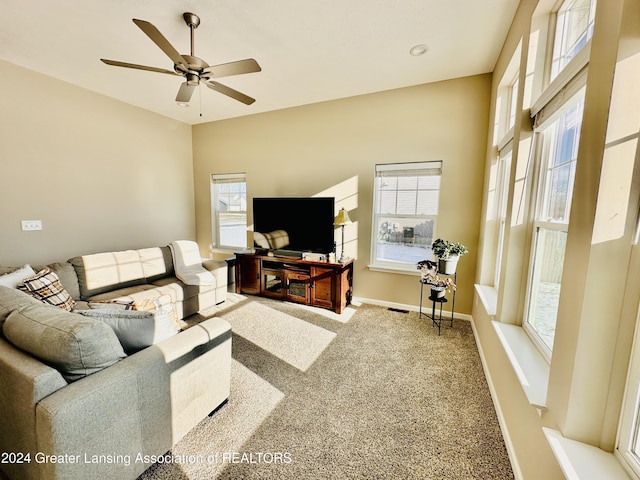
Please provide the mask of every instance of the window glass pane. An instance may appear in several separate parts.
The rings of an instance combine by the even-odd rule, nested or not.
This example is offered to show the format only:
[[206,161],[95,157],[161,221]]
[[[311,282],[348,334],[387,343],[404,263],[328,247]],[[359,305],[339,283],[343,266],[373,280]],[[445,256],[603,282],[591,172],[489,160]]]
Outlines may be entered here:
[[439,190],[422,190],[417,192],[417,215],[437,215],[438,211]]
[[416,209],[417,189],[412,191],[399,191],[398,194],[397,210],[396,213],[402,215],[411,215],[416,213]]
[[431,248],[438,210],[441,162],[414,162],[407,164],[391,164],[377,165],[374,198],[372,253],[372,263],[397,265],[402,268],[415,268],[416,262],[432,257]]
[[435,218],[427,219],[405,218],[378,216],[376,226],[376,260],[380,261],[416,264],[419,261],[432,258],[431,247],[435,224]]
[[596,0],[566,0],[558,12],[552,62],[551,80],[553,80],[559,73],[577,54],[581,50],[591,37],[593,33],[594,17],[596,4]]
[[380,201],[378,209],[380,213],[385,214],[395,214],[396,210],[397,191],[380,191]]
[[536,245],[534,255],[534,265],[530,290],[529,309],[527,319],[529,324],[535,331],[540,339],[550,351],[552,350],[556,324],[559,297],[567,234],[563,231],[537,228]]
[[229,246],[240,246],[246,243],[246,214],[242,213],[220,213],[219,218],[219,229],[220,245]]

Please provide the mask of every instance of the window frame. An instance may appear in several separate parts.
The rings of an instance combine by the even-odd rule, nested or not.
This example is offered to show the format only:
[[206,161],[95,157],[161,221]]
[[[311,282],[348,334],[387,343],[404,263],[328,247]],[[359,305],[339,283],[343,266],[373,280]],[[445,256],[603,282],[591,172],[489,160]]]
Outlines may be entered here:
[[[582,104],[580,124],[577,139],[574,139],[574,144],[579,144],[584,110],[585,85],[583,85],[561,104],[550,103],[554,111],[541,116],[545,119],[541,125],[536,125],[534,135],[539,138],[532,142],[534,161],[539,165],[536,182],[534,209],[531,224],[531,247],[529,253],[525,299],[522,321],[522,327],[548,362],[550,362],[553,348],[544,341],[542,336],[534,327],[530,319],[536,294],[533,290],[533,286],[539,267],[537,258],[540,230],[568,232],[570,218],[569,214],[573,197],[573,188],[575,180],[575,171],[578,159],[577,152],[574,159],[564,163],[559,166],[573,165],[569,186],[566,191],[570,194],[569,200],[565,202],[565,219],[561,220],[545,217],[548,198],[549,186],[552,170],[560,165],[553,165],[558,146],[558,131],[554,126],[565,114],[578,105]],[[549,142],[545,135],[548,131],[553,137],[553,141]]]
[[[593,31],[595,20],[595,13],[597,6],[597,0],[590,0],[589,11],[589,17],[586,29],[580,32],[579,38],[585,37],[583,43],[577,50],[573,51],[571,56],[567,61],[566,58],[569,53],[569,48],[565,48],[565,40],[569,32],[568,27],[569,19],[572,12],[572,8],[578,0],[564,0],[554,15],[555,25],[553,26],[554,38],[550,53],[549,74],[549,81],[552,82],[556,79],[561,76],[563,71],[571,64],[590,43]],[[575,41],[572,46],[576,45]]]
[[[211,209],[211,213],[212,247],[217,250],[224,251],[235,251],[247,249],[247,237],[246,233],[248,225],[247,206],[247,188],[246,173],[227,173],[225,174],[211,174],[210,179]],[[218,207],[219,203],[219,193],[218,186],[222,184],[228,184],[231,183],[244,183],[244,210],[230,210],[235,215],[244,216],[244,244],[232,245],[223,244],[221,241],[221,219],[226,212],[222,212]]]
[[[369,268],[373,270],[390,271],[405,273],[418,274],[416,267],[417,260],[400,261],[378,258],[378,224],[381,219],[390,217],[402,220],[433,220],[432,240],[436,238],[438,213],[439,207],[443,166],[443,160],[376,164],[374,168],[373,200],[372,215],[370,259]],[[439,176],[437,191],[436,210],[435,214],[384,213],[379,211],[380,201],[380,190],[378,186],[378,178],[384,177],[379,172],[391,172],[395,171],[404,173],[395,178],[411,176],[406,173],[434,170],[439,172],[435,175],[415,175],[419,176]],[[424,249],[428,258],[431,251],[429,247]],[[420,189],[416,184],[416,196]],[[392,177],[394,175],[385,175]]]
[[495,289],[499,287],[499,281],[502,264],[502,257],[504,249],[504,240],[507,227],[507,211],[510,176],[513,160],[513,142],[509,142],[505,147],[500,150],[497,162],[498,166],[497,179],[495,214],[496,226],[496,245],[494,277],[493,281]]

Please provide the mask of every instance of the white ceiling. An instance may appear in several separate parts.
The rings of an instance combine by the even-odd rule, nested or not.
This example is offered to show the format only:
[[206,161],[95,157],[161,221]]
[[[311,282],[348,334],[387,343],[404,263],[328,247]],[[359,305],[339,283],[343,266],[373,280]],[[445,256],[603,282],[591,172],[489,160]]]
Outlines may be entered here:
[[[492,72],[519,0],[140,0],[31,0],[5,1],[0,6],[0,59],[19,65],[189,124],[194,124],[488,72]],[[254,57],[262,67],[262,72],[222,78],[221,83],[255,98],[256,102],[248,106],[202,86],[194,92],[189,109],[177,106],[174,100],[183,78],[158,73],[108,66],[98,60],[104,58],[173,70],[173,63],[131,20],[135,18],[151,22],[181,54],[190,54],[189,29],[181,16],[186,11],[199,15],[202,24],[195,31],[195,55],[211,65]],[[426,44],[430,48],[426,55],[414,57],[408,53],[415,44]]]

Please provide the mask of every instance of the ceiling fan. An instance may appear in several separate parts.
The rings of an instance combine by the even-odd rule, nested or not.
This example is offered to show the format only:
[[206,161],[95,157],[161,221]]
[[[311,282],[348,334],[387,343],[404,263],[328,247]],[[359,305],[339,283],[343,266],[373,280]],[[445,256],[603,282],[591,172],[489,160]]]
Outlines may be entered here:
[[190,55],[181,55],[152,23],[134,18],[133,22],[174,62],[174,71],[170,70],[147,66],[105,59],[101,59],[105,64],[115,66],[180,76],[184,77],[186,81],[181,84],[175,101],[182,104],[188,103],[195,89],[202,81],[209,88],[248,105],[252,104],[255,99],[213,80],[220,77],[257,72],[261,71],[259,64],[253,58],[211,66],[203,60],[194,55],[194,30],[200,25],[200,18],[195,14],[187,12],[182,15],[190,30]]

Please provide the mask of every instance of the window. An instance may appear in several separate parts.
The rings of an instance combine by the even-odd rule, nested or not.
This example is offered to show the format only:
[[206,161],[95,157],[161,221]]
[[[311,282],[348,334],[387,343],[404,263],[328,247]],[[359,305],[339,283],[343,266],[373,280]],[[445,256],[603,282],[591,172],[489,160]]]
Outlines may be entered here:
[[431,245],[435,236],[442,166],[442,161],[381,164],[375,166],[374,201],[372,233],[371,265],[376,267],[415,271],[417,262],[431,257]]
[[596,0],[565,0],[557,14],[556,28],[552,60],[551,69],[551,80],[555,79],[558,75],[585,45],[592,36],[595,16]]
[[246,175],[243,173],[233,174],[212,175],[211,182],[212,226],[212,242],[214,247],[223,249],[246,248],[247,243],[246,186]]
[[527,307],[524,326],[550,358],[553,346],[570,210],[584,100],[584,88],[549,119],[548,126],[543,126],[536,134],[542,136],[541,169],[537,209],[533,226],[533,237]]

